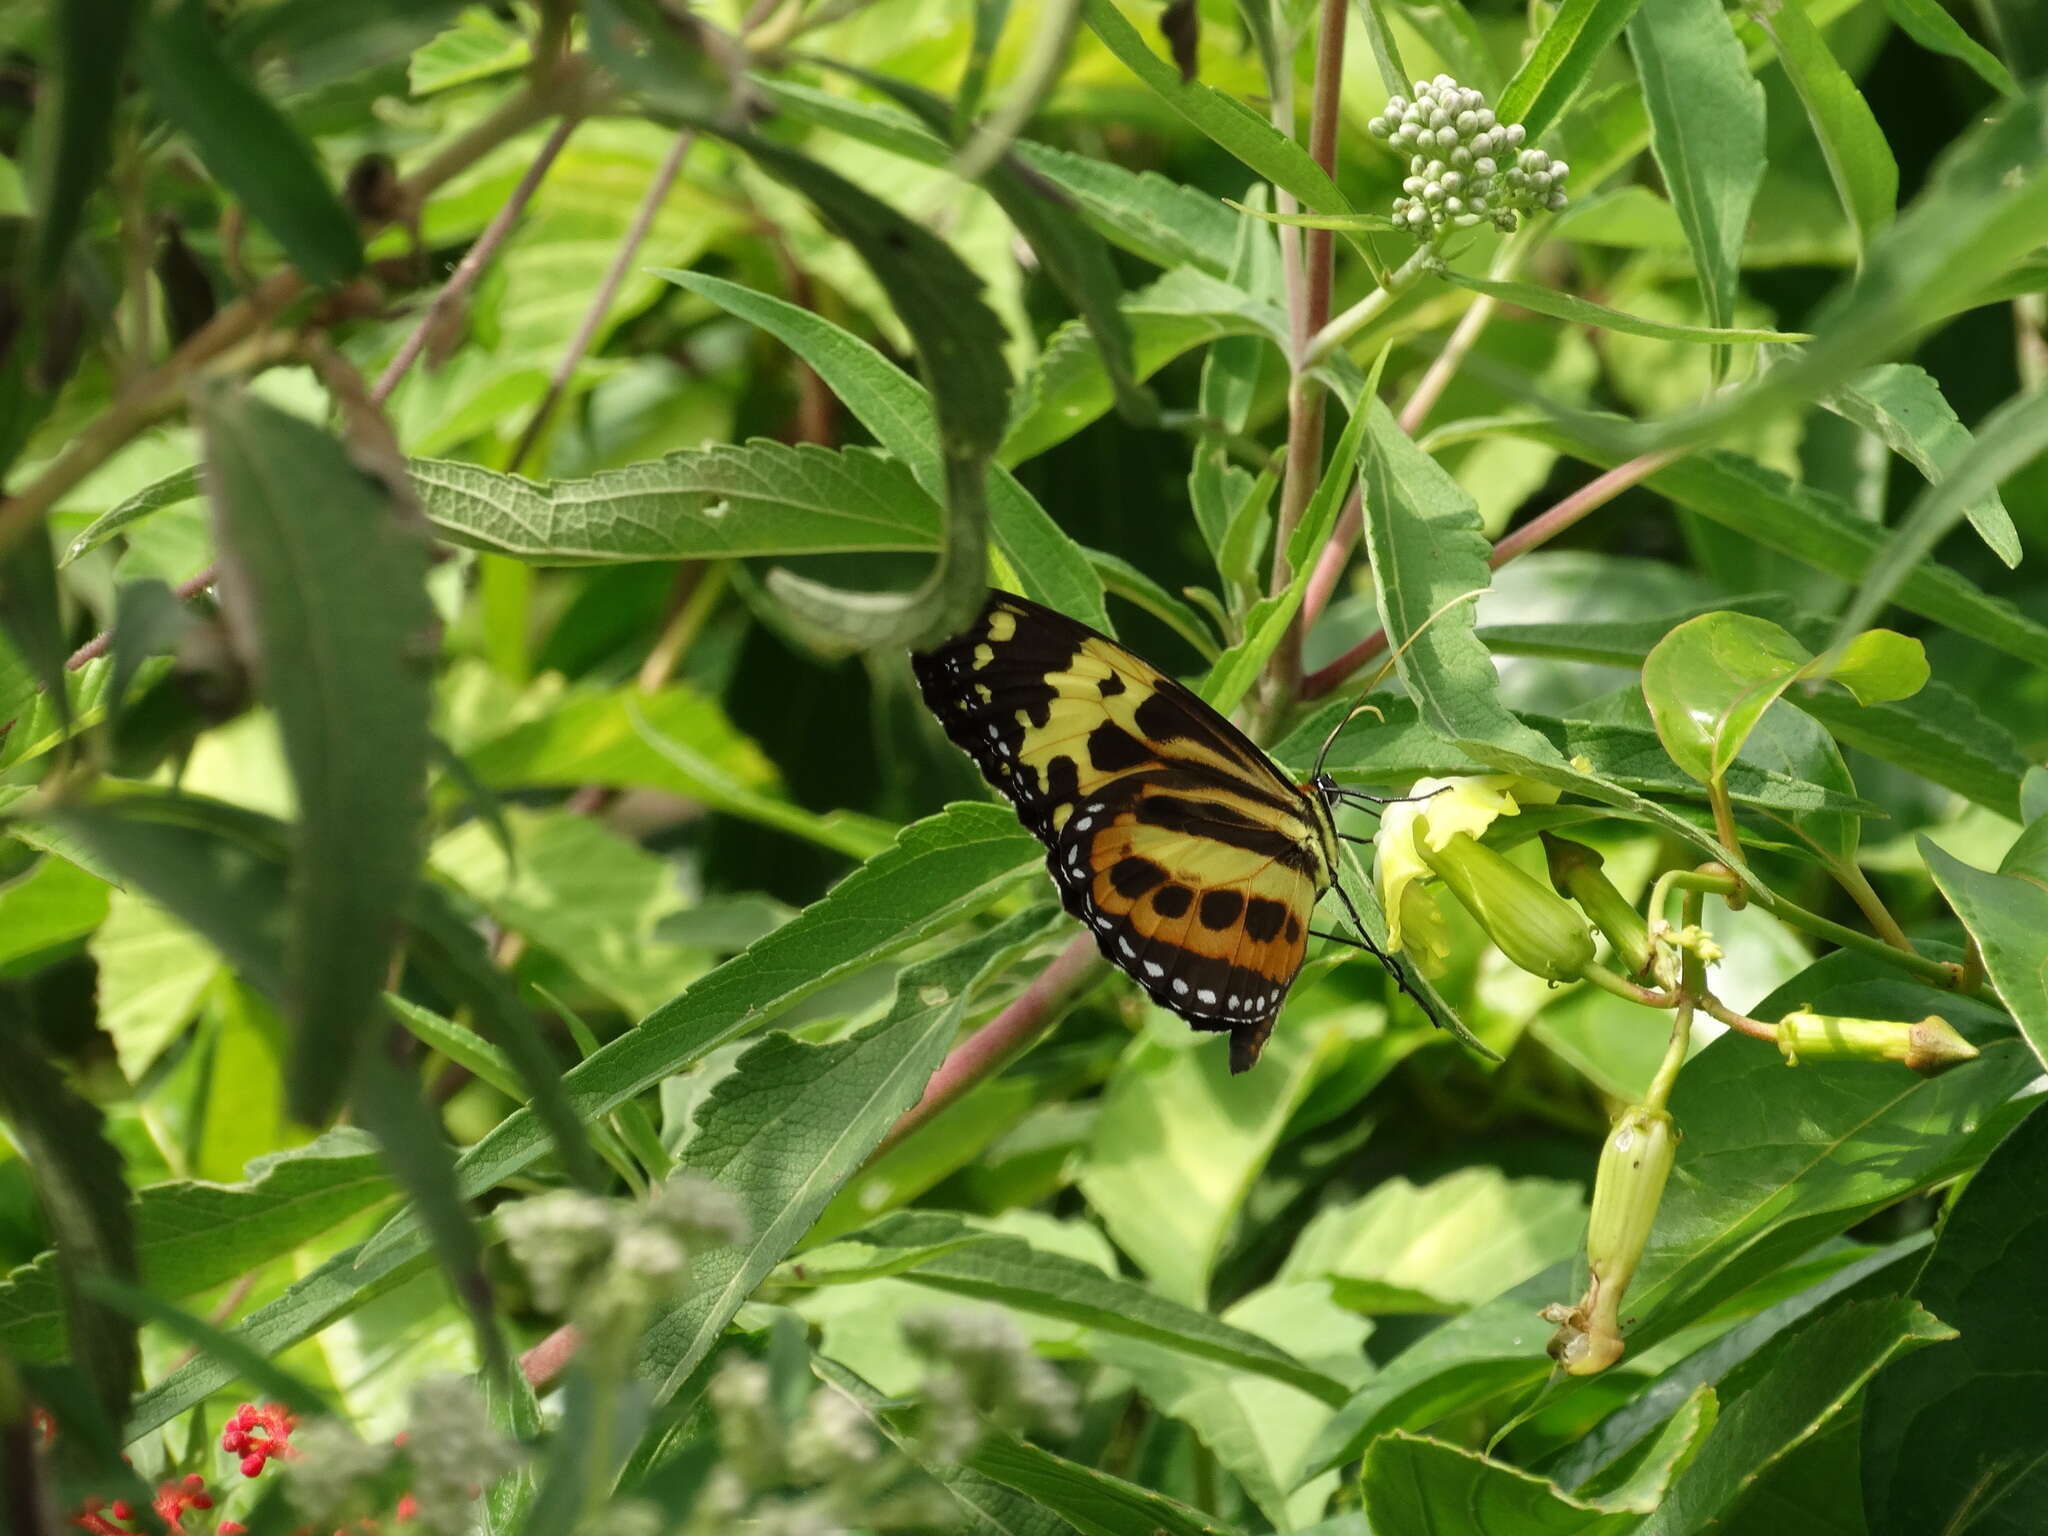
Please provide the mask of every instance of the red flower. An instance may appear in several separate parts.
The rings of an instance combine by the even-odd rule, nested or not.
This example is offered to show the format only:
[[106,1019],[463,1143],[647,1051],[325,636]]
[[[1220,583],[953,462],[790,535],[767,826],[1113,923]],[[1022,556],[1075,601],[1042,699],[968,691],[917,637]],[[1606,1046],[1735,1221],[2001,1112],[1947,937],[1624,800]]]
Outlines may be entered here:
[[296,1418],[281,1403],[268,1403],[259,1408],[245,1402],[225,1424],[221,1439],[222,1449],[241,1458],[240,1469],[245,1477],[253,1478],[259,1475],[272,1457],[294,1455],[290,1437],[297,1424]]

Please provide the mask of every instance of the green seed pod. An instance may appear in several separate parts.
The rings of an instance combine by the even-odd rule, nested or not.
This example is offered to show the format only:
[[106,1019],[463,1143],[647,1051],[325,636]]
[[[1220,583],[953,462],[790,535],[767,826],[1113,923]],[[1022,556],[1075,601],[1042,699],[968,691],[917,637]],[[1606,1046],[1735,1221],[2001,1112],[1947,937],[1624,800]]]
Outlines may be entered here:
[[1441,849],[1432,848],[1426,835],[1416,840],[1420,857],[1474,917],[1500,950],[1520,968],[1557,982],[1578,979],[1595,955],[1591,933],[1584,918],[1552,890],[1471,836],[1460,831]]
[[1651,950],[1646,921],[1605,876],[1602,855],[1585,845],[1544,832],[1541,836],[1552,884],[1576,901],[1610,943],[1627,976],[1639,976],[1649,963]]
[[1568,1374],[1591,1375],[1606,1369],[1623,1356],[1620,1307],[1644,1252],[1675,1157],[1678,1135],[1669,1114],[1636,1104],[1623,1112],[1612,1128],[1601,1152],[1590,1213],[1587,1246],[1590,1281],[1587,1293],[1576,1307],[1547,1309],[1545,1315],[1560,1325],[1549,1350]]
[[1914,1023],[1823,1015],[1801,1008],[1785,1015],[1777,1025],[1777,1042],[1789,1065],[1797,1065],[1801,1060],[1848,1059],[1897,1061],[1922,1076],[1935,1076],[1977,1056],[1979,1051],[1938,1016],[1930,1015]]

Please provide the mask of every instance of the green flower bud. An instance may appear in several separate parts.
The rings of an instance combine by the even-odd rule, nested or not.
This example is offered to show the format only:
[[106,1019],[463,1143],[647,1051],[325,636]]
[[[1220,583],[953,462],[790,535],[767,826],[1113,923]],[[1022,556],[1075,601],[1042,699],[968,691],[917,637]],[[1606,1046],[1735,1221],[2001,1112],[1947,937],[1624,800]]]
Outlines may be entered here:
[[1440,849],[1431,847],[1427,838],[1417,840],[1417,850],[1424,862],[1474,917],[1500,950],[1520,968],[1555,981],[1577,980],[1594,957],[1593,939],[1584,918],[1553,891],[1468,834],[1460,831]]
[[1801,1060],[1834,1059],[1886,1060],[1899,1062],[1922,1076],[1933,1077],[1975,1057],[1980,1053],[1939,1016],[1930,1015],[1915,1023],[1822,1015],[1803,1008],[1784,1015],[1777,1027],[1777,1042],[1789,1065],[1797,1065]]
[[1637,1105],[1624,1111],[1611,1130],[1600,1156],[1589,1220],[1587,1251],[1590,1279],[1587,1293],[1575,1307],[1548,1307],[1543,1315],[1560,1326],[1548,1349],[1568,1374],[1589,1375],[1607,1369],[1624,1354],[1620,1314],[1622,1301],[1644,1253],[1675,1157],[1677,1134],[1669,1114]]
[[1576,901],[1608,940],[1627,975],[1638,976],[1648,966],[1652,952],[1646,921],[1605,876],[1602,855],[1585,845],[1547,833],[1541,834],[1552,884]]

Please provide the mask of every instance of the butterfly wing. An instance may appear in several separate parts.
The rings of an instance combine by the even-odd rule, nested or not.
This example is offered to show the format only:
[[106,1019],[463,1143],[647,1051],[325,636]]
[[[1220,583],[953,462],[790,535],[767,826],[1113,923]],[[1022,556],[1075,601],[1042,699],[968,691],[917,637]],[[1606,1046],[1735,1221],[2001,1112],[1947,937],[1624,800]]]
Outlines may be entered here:
[[1019,597],[996,592],[973,626],[912,661],[927,704],[1048,849],[1048,863],[1068,911],[1088,925],[1104,955],[1196,1028],[1231,1032],[1234,1070],[1254,1062],[1304,955],[1309,913],[1331,877],[1334,834],[1320,805],[1287,780],[1255,745],[1189,691],[1101,634]]

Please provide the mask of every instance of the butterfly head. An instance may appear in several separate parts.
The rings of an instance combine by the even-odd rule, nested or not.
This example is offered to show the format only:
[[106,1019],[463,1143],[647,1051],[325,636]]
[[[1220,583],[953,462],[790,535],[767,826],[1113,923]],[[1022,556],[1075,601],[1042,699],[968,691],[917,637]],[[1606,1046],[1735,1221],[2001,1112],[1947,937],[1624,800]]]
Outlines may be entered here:
[[1306,787],[1319,798],[1327,806],[1334,806],[1343,794],[1341,787],[1329,772],[1317,772]]

